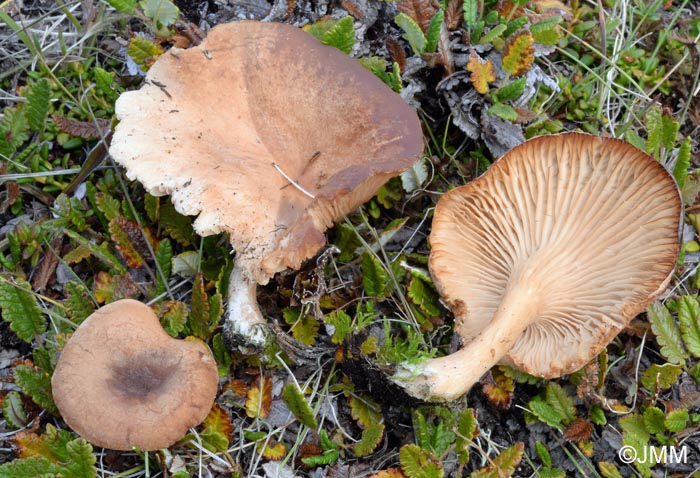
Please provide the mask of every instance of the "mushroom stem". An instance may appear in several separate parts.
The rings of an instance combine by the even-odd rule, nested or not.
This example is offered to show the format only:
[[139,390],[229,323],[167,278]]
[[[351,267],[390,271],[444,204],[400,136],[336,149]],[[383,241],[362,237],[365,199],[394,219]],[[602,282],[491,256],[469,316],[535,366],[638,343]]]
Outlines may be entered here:
[[228,311],[224,328],[228,337],[237,343],[262,347],[265,343],[267,335],[264,319],[258,305],[256,296],[257,284],[254,280],[250,280],[245,272],[235,261],[230,277],[228,291]]
[[485,329],[469,343],[455,353],[418,364],[402,363],[393,378],[394,382],[403,387],[409,395],[424,400],[433,401],[454,400],[465,393],[492,367],[510,350],[518,338],[538,315],[537,299],[534,295],[534,288],[516,284],[507,289],[502,301],[496,311],[493,319]]

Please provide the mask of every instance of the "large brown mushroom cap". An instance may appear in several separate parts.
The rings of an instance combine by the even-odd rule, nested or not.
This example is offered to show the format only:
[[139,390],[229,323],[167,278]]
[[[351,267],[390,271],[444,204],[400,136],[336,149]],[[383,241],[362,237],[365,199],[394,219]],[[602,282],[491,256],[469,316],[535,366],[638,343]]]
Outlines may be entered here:
[[456,315],[456,332],[468,344],[489,324],[509,287],[517,282],[526,283],[536,297],[536,317],[506,355],[506,361],[531,374],[547,377],[558,376],[578,369],[593,357],[665,288],[673,272],[679,249],[678,232],[681,204],[675,182],[662,165],[641,151],[622,141],[572,133],[535,138],[512,150],[493,164],[483,176],[444,195],[436,208],[430,239],[432,247],[429,265],[438,289]]
[[218,375],[215,361],[207,346],[200,342],[178,340],[169,336],[160,325],[158,318],[148,306],[133,300],[121,300],[102,307],[81,324],[64,347],[52,378],[52,388],[54,400],[66,423],[84,438],[95,445],[118,450],[131,450],[133,446],[145,450],[168,448],[184,435],[189,428],[202,422],[211,408],[217,393]]
[[[129,178],[138,180],[154,195],[171,194],[173,203],[182,214],[199,215],[193,226],[201,236],[226,231],[237,253],[237,265],[248,279],[263,284],[277,271],[299,267],[302,261],[316,254],[326,241],[323,232],[336,221],[372,197],[382,184],[413,164],[422,152],[422,133],[416,113],[369,71],[335,48],[325,46],[298,28],[286,24],[243,21],[214,27],[200,46],[185,50],[174,48],[161,56],[149,71],[146,85],[137,91],[124,94],[117,102],[116,111],[119,122],[109,151],[115,160],[126,167]],[[301,187],[290,185],[290,178]]]
[[678,233],[682,207],[677,186],[664,167],[646,154],[622,141],[581,134],[565,134],[535,138],[517,147],[495,162],[483,176],[442,196],[436,208],[430,238],[432,248],[429,264],[437,289],[455,314],[455,330],[463,340],[463,348],[451,355],[426,362],[421,366],[405,366],[395,379],[420,398],[454,399],[463,394],[494,364],[501,361],[538,376],[553,377],[577,370],[602,350],[616,334],[665,289],[673,273],[679,249]]

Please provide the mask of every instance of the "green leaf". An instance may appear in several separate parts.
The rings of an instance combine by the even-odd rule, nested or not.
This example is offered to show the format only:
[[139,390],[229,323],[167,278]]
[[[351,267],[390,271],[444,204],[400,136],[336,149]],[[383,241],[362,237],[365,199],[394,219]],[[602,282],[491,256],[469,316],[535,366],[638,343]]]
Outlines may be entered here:
[[107,266],[115,271],[119,274],[124,274],[128,271],[126,268],[117,257],[109,251],[107,245],[97,245],[81,236],[81,235],[70,229],[65,228],[61,231],[85,249],[90,252],[90,254],[97,258]]
[[311,456],[301,458],[302,463],[311,468],[326,466],[331,465],[337,461],[339,457],[339,450],[329,450],[322,453],[324,454]]
[[121,13],[130,14],[134,14],[136,9],[137,0],[107,0],[107,3]]
[[440,478],[444,477],[444,472],[440,460],[433,456],[429,451],[425,450],[414,444],[408,444],[400,448],[399,453],[399,457],[401,468],[405,475],[409,478]]
[[511,106],[500,103],[496,103],[490,107],[487,111],[488,114],[496,116],[508,121],[516,121],[518,118],[518,114]]
[[352,318],[341,309],[337,309],[331,313],[324,316],[324,322],[332,326],[334,330],[331,333],[331,342],[338,345],[343,343],[346,338],[352,331]]
[[338,21],[322,35],[321,42],[326,45],[332,46],[342,51],[347,54],[350,54],[355,42],[353,17],[347,16]]
[[496,90],[492,93],[495,101],[498,103],[502,103],[506,101],[514,100],[518,98],[523,94],[526,84],[526,77],[521,77]]
[[564,418],[560,412],[549,404],[542,397],[538,395],[531,400],[528,405],[533,414],[541,421],[552,427],[561,428]]
[[700,357],[700,324],[698,319],[700,319],[700,304],[695,296],[688,295],[680,297],[679,301],[678,318],[680,326],[681,335],[685,344],[687,350],[695,357]]
[[158,246],[155,252],[156,260],[162,272],[162,277],[160,273],[156,275],[157,282],[156,291],[156,295],[160,295],[166,291],[166,284],[172,273],[172,268],[173,248],[169,239],[165,238],[159,242]]
[[538,455],[543,466],[547,468],[552,468],[552,459],[545,445],[540,442],[541,441],[536,441],[535,445],[536,451]]
[[444,20],[444,11],[440,8],[433,17],[429,25],[428,29],[426,33],[425,53],[434,53],[437,49],[441,27]]
[[660,352],[669,362],[677,364],[682,364],[688,356],[682,341],[681,335],[681,331],[678,325],[673,319],[670,312],[664,305],[659,302],[655,302],[647,308],[647,314],[654,334],[660,347]]
[[574,399],[561,386],[554,382],[548,382],[545,392],[546,402],[562,416],[562,423],[568,424],[576,419],[576,409],[574,405]]
[[206,340],[210,334],[210,310],[207,293],[204,289],[203,275],[199,272],[195,277],[192,290],[191,307],[188,323],[190,333],[196,337]]
[[8,157],[12,156],[21,145],[29,139],[29,124],[24,109],[20,108],[8,108],[4,108],[2,120],[0,120],[0,156]]
[[26,96],[27,101],[26,114],[29,125],[34,131],[39,132],[43,130],[44,125],[49,109],[51,97],[51,87],[49,81],[43,77],[32,84]]
[[686,137],[679,148],[678,154],[676,160],[673,170],[673,175],[680,189],[683,189],[688,175],[688,170],[690,166],[691,150],[691,146],[690,137]]
[[683,371],[683,366],[681,365],[667,363],[663,365],[653,364],[646,369],[642,375],[641,380],[642,385],[649,391],[653,393],[656,393],[657,378],[658,376],[658,385],[661,391],[669,388],[676,382]]
[[527,72],[531,67],[534,60],[534,51],[532,34],[527,30],[522,30],[509,38],[503,51],[502,67],[504,71],[514,76],[518,76]]
[[686,427],[689,419],[689,412],[685,409],[672,410],[674,411],[669,412],[664,421],[664,426],[669,432],[676,433],[683,431]]
[[476,25],[478,18],[478,0],[463,0],[463,10],[464,20],[466,24],[467,28],[472,29]]
[[0,465],[0,478],[58,478],[58,474],[60,470],[59,466],[44,458],[39,458],[31,457],[24,459],[18,459],[11,462]]
[[175,23],[179,15],[179,9],[169,0],[142,0],[140,3],[143,9],[144,15],[153,20],[155,27],[156,33],[161,36],[167,35],[167,27]]
[[48,373],[38,370],[31,366],[25,365],[19,365],[14,368],[15,384],[38,405],[47,410],[58,417],[58,411],[52,397],[51,388],[51,378]]
[[413,276],[407,289],[407,294],[411,301],[430,317],[435,317],[440,316],[440,310],[438,306],[439,297],[436,291],[423,280],[414,276]]
[[394,21],[404,32],[403,38],[407,40],[416,55],[422,55],[426,50],[426,46],[428,41],[425,36],[420,27],[413,18],[403,13],[399,13],[394,19]]
[[646,429],[649,433],[654,434],[660,433],[664,431],[664,424],[665,416],[664,412],[660,409],[656,407],[650,407],[645,409],[642,415],[643,422]]
[[295,383],[290,382],[284,386],[281,393],[281,397],[283,401],[294,415],[298,419],[300,423],[313,430],[317,429],[318,425],[312,410],[307,401],[304,395]]
[[564,19],[560,16],[553,16],[539,22],[530,25],[530,30],[533,36],[534,42],[544,45],[553,45],[557,44],[561,37],[561,36],[557,27]]
[[170,336],[176,337],[184,330],[187,323],[188,315],[187,305],[185,303],[178,301],[168,301],[162,306],[161,311],[162,316],[160,320],[163,327]]
[[92,446],[83,439],[77,439],[70,442],[66,445],[66,451],[68,452],[69,460],[64,466],[63,476],[73,478],[93,478],[97,476],[97,472],[95,466],[96,458],[92,451]]
[[353,451],[357,457],[364,457],[370,455],[377,448],[383,437],[385,426],[383,423],[375,422],[363,430],[360,441],[354,444]]
[[631,414],[619,419],[618,423],[620,427],[625,433],[636,437],[637,441],[646,443],[650,439],[650,435],[646,428],[642,417],[637,414]]
[[131,40],[127,48],[127,53],[142,70],[147,71],[155,61],[164,51],[158,44],[148,39],[138,36],[134,36]]
[[306,314],[302,317],[300,317],[300,311],[288,307],[283,309],[283,317],[286,323],[292,326],[291,331],[294,338],[303,344],[309,346],[314,345],[318,337],[318,332],[321,324],[313,317]]
[[37,304],[36,298],[31,291],[31,285],[22,279],[16,278],[12,278],[2,275],[0,278],[0,310],[3,319],[10,324],[11,330],[15,332],[18,337],[26,342],[30,342],[37,336],[46,332],[47,326],[46,321],[42,314],[41,310]]
[[388,280],[387,274],[378,258],[369,252],[364,252],[361,263],[362,277],[362,281],[363,287],[367,295],[374,297],[381,298],[385,296]]
[[469,449],[473,439],[475,437],[477,430],[477,425],[475,413],[475,410],[471,408],[466,408],[460,415],[457,427],[457,437],[455,446],[455,450],[460,464],[465,464],[469,462],[470,451]]
[[604,410],[600,407],[596,405],[590,407],[589,416],[592,422],[596,425],[606,425],[607,421]]
[[498,24],[492,28],[485,34],[479,39],[478,44],[487,44],[492,43],[495,39],[499,37],[504,33],[507,28],[506,24]]
[[21,395],[15,391],[10,391],[4,398],[2,405],[3,418],[4,418],[11,429],[17,429],[22,428],[28,424],[28,419],[22,403]]
[[111,195],[107,193],[100,192],[95,195],[95,200],[97,208],[105,217],[106,221],[110,221],[117,218],[121,216],[121,207],[120,202]]

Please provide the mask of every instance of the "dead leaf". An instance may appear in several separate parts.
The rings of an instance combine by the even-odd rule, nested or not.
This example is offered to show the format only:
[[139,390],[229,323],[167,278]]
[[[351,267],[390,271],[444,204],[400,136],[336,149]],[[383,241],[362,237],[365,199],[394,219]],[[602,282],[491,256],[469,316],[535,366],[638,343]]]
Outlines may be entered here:
[[272,380],[268,377],[259,376],[257,382],[250,387],[247,393],[247,398],[245,406],[247,416],[253,418],[265,418],[269,413],[272,401]]
[[107,134],[110,128],[111,122],[110,120],[102,119],[96,119],[94,123],[92,122],[79,121],[74,119],[55,114],[51,116],[54,122],[60,131],[68,134],[72,136],[88,140],[98,139]]
[[389,53],[391,57],[392,61],[398,63],[400,72],[404,72],[406,65],[406,55],[405,51],[400,43],[394,37],[388,36],[386,42],[386,46]]
[[449,0],[445,12],[445,21],[447,28],[451,31],[457,30],[463,22],[464,15],[463,10],[463,4],[462,0]]
[[427,32],[431,20],[437,11],[439,7],[438,3],[431,0],[398,0],[398,6],[399,10],[413,19],[419,25],[423,32]]
[[515,384],[514,380],[505,374],[498,368],[493,368],[492,373],[493,381],[487,382],[481,387],[489,402],[498,408],[504,410],[508,409],[512,402],[514,395]]
[[575,443],[578,443],[588,441],[591,437],[593,429],[593,425],[586,418],[576,418],[566,429],[564,433],[564,438]]
[[32,288],[36,291],[41,291],[45,289],[49,281],[55,272],[60,259],[55,255],[55,251],[60,251],[62,246],[63,239],[63,235],[59,234],[52,239],[50,243],[50,247],[46,251],[37,271],[32,280]]
[[504,70],[514,76],[519,76],[529,71],[534,61],[534,40],[529,30],[520,30],[509,37],[504,48],[503,55],[502,66]]

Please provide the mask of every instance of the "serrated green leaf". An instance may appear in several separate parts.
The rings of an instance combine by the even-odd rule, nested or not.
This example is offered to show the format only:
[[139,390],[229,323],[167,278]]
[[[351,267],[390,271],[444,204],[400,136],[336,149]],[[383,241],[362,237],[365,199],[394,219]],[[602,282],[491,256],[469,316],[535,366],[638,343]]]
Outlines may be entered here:
[[162,316],[160,320],[163,327],[168,334],[173,337],[177,337],[184,330],[187,323],[188,315],[187,305],[185,303],[178,301],[168,301],[162,306],[161,311]]
[[2,275],[0,278],[0,311],[3,319],[10,324],[10,328],[18,337],[26,342],[31,342],[35,337],[44,333],[47,327],[46,321],[42,314],[41,310],[37,304],[36,298],[31,291],[31,285],[24,280]]
[[515,100],[520,97],[523,93],[526,85],[526,77],[521,77],[496,90],[492,93],[495,101],[499,103]]
[[401,468],[405,475],[409,478],[442,478],[444,474],[440,460],[433,456],[429,451],[425,450],[414,444],[408,444],[400,448],[399,453],[399,457]]
[[409,44],[416,55],[422,55],[426,50],[427,40],[423,32],[420,27],[413,18],[403,13],[399,13],[394,19],[394,22],[404,31],[403,38],[409,42]]
[[281,397],[283,401],[294,415],[298,419],[300,423],[313,430],[317,429],[318,425],[312,410],[307,401],[304,395],[295,383],[288,383],[282,388]]
[[165,292],[166,288],[166,284],[172,273],[172,268],[173,248],[169,239],[165,238],[159,242],[158,246],[155,252],[156,260],[162,272],[162,277],[160,273],[156,275],[157,282],[156,291],[156,295],[159,295]]
[[487,44],[492,43],[495,39],[499,37],[506,31],[507,27],[504,23],[496,25],[487,32],[480,37],[478,43],[481,44]]
[[136,9],[137,0],[107,0],[107,3],[121,13],[130,14],[134,14]]
[[59,478],[60,467],[44,458],[36,458],[32,457],[25,459],[17,459],[11,462],[0,465],[0,478]]
[[503,36],[505,39],[521,28],[528,22],[528,15],[524,15],[515,18],[508,22],[507,27],[503,34]]
[[318,337],[318,332],[321,324],[314,318],[306,314],[302,317],[300,317],[300,311],[288,307],[283,310],[283,317],[286,323],[292,326],[291,331],[294,338],[303,344],[309,346],[314,345]]
[[434,53],[437,49],[441,27],[444,20],[444,11],[440,8],[433,17],[429,25],[428,29],[426,33],[425,53]]
[[344,343],[343,342],[352,331],[352,318],[341,309],[337,309],[331,313],[324,316],[324,322],[333,327],[331,338],[331,342],[338,345]]
[[524,444],[519,442],[504,450],[496,457],[492,460],[492,464],[486,467],[472,473],[469,478],[496,478],[509,477],[513,475],[517,466],[519,465],[522,459],[524,450]]
[[561,23],[564,19],[560,16],[553,16],[539,22],[530,25],[530,30],[533,36],[534,41],[542,45],[553,45],[557,44],[561,37],[557,25]]
[[650,392],[655,393],[656,391],[657,379],[660,390],[665,390],[671,387],[678,379],[683,370],[683,366],[681,365],[667,363],[663,365],[653,364],[646,369],[642,375],[641,380],[642,385]]
[[564,418],[561,413],[544,400],[541,396],[536,396],[528,404],[529,408],[538,419],[552,427],[561,428]]
[[23,108],[14,108],[6,107],[3,111],[3,116],[0,122],[0,156],[9,157],[15,153],[18,147],[29,139],[29,124],[25,112]]
[[664,421],[664,426],[666,430],[673,433],[677,433],[682,431],[686,428],[689,418],[689,412],[685,409],[677,409],[679,410],[674,410],[668,413]]
[[320,467],[331,465],[337,461],[339,457],[339,450],[329,450],[322,453],[324,454],[311,456],[301,458],[302,463],[311,468]]
[[467,28],[472,29],[477,24],[478,18],[478,0],[463,0],[463,12],[464,20],[466,24]]
[[64,289],[66,296],[65,306],[67,315],[71,318],[74,323],[79,324],[95,311],[95,305],[87,288],[82,284],[76,281],[72,281],[65,284]]
[[673,170],[673,175],[678,185],[679,189],[683,190],[688,174],[688,170],[690,166],[691,152],[691,146],[690,137],[686,137],[684,141],[681,143]]
[[659,302],[655,302],[647,308],[647,314],[652,330],[655,335],[660,348],[660,352],[669,362],[677,364],[682,364],[688,356],[682,341],[680,329],[678,325],[673,319],[670,312],[664,305]]
[[49,109],[51,97],[51,87],[49,82],[46,78],[41,78],[32,84],[26,96],[27,101],[26,114],[29,125],[34,131],[39,132],[43,130],[44,125]]
[[656,434],[664,431],[664,425],[665,415],[663,411],[658,408],[654,407],[649,407],[643,412],[642,417],[644,425],[647,431],[652,434]]
[[14,368],[15,384],[38,405],[47,410],[51,413],[58,416],[58,411],[52,397],[51,388],[51,378],[49,374],[27,365],[19,365]]
[[354,28],[354,22],[352,16],[346,16],[339,20],[322,35],[321,42],[326,45],[332,46],[342,51],[347,54],[350,54],[355,43]]
[[545,396],[547,403],[559,413],[562,417],[562,423],[567,425],[576,419],[576,410],[573,397],[566,392],[563,387],[554,382],[548,382],[545,392]]
[[156,43],[148,39],[138,36],[134,36],[131,40],[127,48],[127,53],[142,70],[147,71],[159,56],[163,54],[164,50]]
[[369,252],[364,252],[361,263],[362,277],[362,283],[366,294],[371,297],[383,298],[386,293],[388,278],[387,274],[378,258]]
[[502,65],[503,70],[514,76],[519,76],[529,71],[534,61],[534,51],[532,34],[527,30],[523,30],[515,34],[508,39],[503,52]]
[[469,449],[477,430],[477,424],[475,410],[471,408],[466,408],[461,413],[458,421],[457,430],[457,436],[455,446],[455,450],[460,464],[465,464],[469,461],[470,451]]
[[27,425],[28,419],[19,393],[15,391],[10,391],[4,398],[2,405],[3,416],[7,423],[11,429],[17,429],[22,428]]
[[598,465],[601,475],[605,478],[623,478],[620,472],[615,464],[610,462],[600,461]]
[[156,33],[161,36],[165,36],[168,34],[167,27],[174,24],[178,18],[179,14],[179,10],[175,4],[169,0],[141,0],[140,4],[143,9],[144,15],[151,19],[154,22]]
[[688,351],[695,357],[700,357],[700,304],[695,296],[686,295],[681,297],[679,301],[678,318],[680,326],[681,336]]
[[637,414],[631,414],[619,419],[618,423],[621,429],[628,435],[636,437],[636,441],[645,443],[649,441],[650,435],[646,428],[642,417]]
[[101,192],[95,195],[95,202],[98,210],[104,215],[106,220],[110,221],[121,216],[121,206],[119,201],[109,194]]
[[203,274],[199,273],[195,277],[192,292],[189,317],[188,322],[188,326],[190,333],[196,337],[207,340],[210,334],[210,307],[207,294],[204,288]]
[[536,441],[535,445],[536,451],[538,455],[543,466],[547,468],[552,468],[552,461],[551,456],[545,445],[540,442],[541,441]]
[[369,397],[365,396],[352,395],[349,399],[349,404],[353,420],[357,421],[359,426],[362,428],[368,428],[375,424],[383,422],[383,418],[380,412],[380,407],[372,400]]
[[354,444],[353,451],[357,457],[364,457],[369,455],[376,450],[384,434],[385,425],[382,423],[374,423],[363,430],[360,441]]
[[96,458],[92,450],[92,446],[83,439],[77,439],[70,442],[65,446],[68,453],[69,461],[64,466],[63,476],[73,478],[92,478],[96,477],[97,473],[95,466]]
[[488,114],[496,116],[508,121],[516,121],[518,118],[518,114],[511,106],[500,103],[496,103],[490,107],[487,111]]
[[414,276],[411,280],[407,289],[407,294],[411,301],[416,305],[427,315],[431,317],[436,317],[440,315],[440,310],[438,306],[439,297],[436,291],[421,279]]

